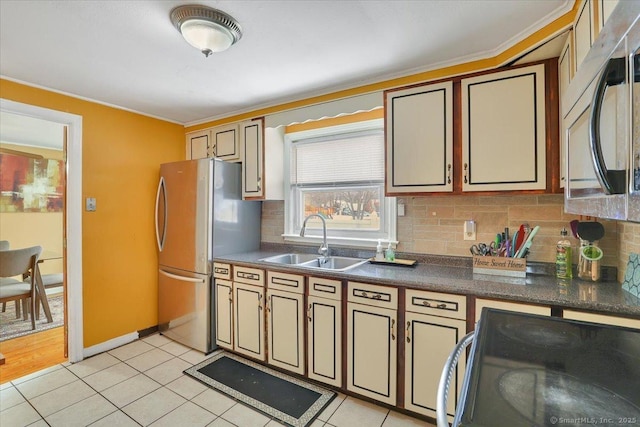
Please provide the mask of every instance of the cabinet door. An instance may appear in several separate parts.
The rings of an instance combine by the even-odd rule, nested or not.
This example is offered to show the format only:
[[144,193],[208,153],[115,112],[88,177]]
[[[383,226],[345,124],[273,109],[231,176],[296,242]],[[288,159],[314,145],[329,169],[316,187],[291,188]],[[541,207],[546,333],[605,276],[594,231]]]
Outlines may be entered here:
[[406,193],[433,192],[452,192],[453,120],[452,81],[443,83],[427,85],[400,90],[385,92],[386,137],[387,162],[386,160],[386,194],[391,195]]
[[216,322],[215,326],[216,338],[216,344],[221,347],[229,349],[233,349],[233,290],[231,281],[220,279],[215,279],[215,314]]
[[619,0],[599,0],[599,7],[600,25],[599,27],[601,32],[608,19],[616,5],[618,4]]
[[215,157],[227,161],[241,161],[239,142],[239,125],[236,123],[229,125],[221,126],[211,129],[212,146],[212,150],[211,154]]
[[[558,63],[558,80],[560,99],[564,96],[573,75],[571,45],[572,32],[571,31],[561,52]],[[566,176],[566,167],[565,163],[566,159],[566,142],[563,134],[561,134],[560,139],[560,187],[564,188]],[[560,107],[560,121],[562,121],[562,110]]]
[[593,0],[582,0],[577,12],[573,30],[574,44],[574,55],[575,71],[579,69],[583,61],[590,49],[595,38],[595,34]]
[[243,156],[242,171],[243,198],[264,198],[263,175],[264,154],[263,133],[263,127],[261,119],[249,122],[241,123],[242,149]]
[[209,155],[210,146],[211,142],[211,134],[209,130],[205,130],[189,133],[186,136],[187,155],[186,156],[187,159],[196,159],[207,158]]
[[341,302],[337,300],[309,296],[307,314],[309,323],[308,336],[308,377],[312,379],[338,387],[342,386],[342,332]]
[[233,315],[234,333],[234,350],[239,353],[261,360],[265,360],[264,327],[264,317],[263,313],[264,295],[264,289],[261,287],[234,282],[233,284],[234,296],[234,311]]
[[353,303],[348,303],[347,316],[347,389],[354,392],[391,405],[396,405],[397,355],[397,323],[396,325],[397,311],[393,310]]
[[[405,371],[405,408],[432,417],[436,417],[436,396],[442,370],[449,355],[456,344],[465,334],[466,321],[406,312]],[[452,382],[447,411],[450,421],[452,421],[463,381],[465,368],[465,358],[463,357],[458,361],[457,370]]]
[[276,290],[267,289],[267,335],[269,340],[268,363],[304,375],[304,316],[303,295]]
[[544,64],[487,74],[462,80],[462,119],[463,191],[542,190],[546,189],[546,134],[545,111],[545,81]]

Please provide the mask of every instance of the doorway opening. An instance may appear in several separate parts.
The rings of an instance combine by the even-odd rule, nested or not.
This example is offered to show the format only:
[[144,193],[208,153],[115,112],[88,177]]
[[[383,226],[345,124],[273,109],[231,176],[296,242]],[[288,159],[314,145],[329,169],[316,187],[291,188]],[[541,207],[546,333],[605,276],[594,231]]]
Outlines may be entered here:
[[63,223],[62,254],[64,274],[66,285],[66,307],[67,317],[65,321],[68,341],[68,359],[71,363],[83,360],[82,267],[82,117],[77,115],[16,102],[0,98],[0,114],[18,116],[22,119],[35,119],[49,122],[67,131],[63,133],[63,144],[66,139],[66,169],[66,199],[63,210]]

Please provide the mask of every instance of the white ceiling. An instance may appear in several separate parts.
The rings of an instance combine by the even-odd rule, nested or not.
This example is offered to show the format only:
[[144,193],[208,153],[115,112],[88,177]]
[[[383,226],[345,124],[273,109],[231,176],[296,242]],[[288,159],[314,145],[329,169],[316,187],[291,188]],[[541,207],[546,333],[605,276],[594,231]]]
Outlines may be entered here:
[[64,125],[57,123],[31,117],[0,111],[0,142],[28,146],[59,150],[63,150],[64,132]]
[[[573,6],[573,0],[392,0],[204,1],[147,0],[143,1],[0,0],[0,76],[179,123],[190,124],[348,88],[494,55],[565,13]],[[243,29],[243,38],[229,50],[206,57],[184,41],[169,19],[171,9],[182,3],[199,3],[222,10],[235,18]]]

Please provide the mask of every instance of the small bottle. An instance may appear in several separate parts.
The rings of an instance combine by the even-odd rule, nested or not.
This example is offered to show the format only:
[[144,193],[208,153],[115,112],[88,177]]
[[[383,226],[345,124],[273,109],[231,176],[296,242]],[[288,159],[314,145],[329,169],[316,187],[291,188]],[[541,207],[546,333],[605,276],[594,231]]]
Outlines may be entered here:
[[568,240],[567,235],[568,234],[566,228],[563,228],[561,232],[561,238],[558,242],[556,248],[556,278],[572,278],[572,248],[570,240]]
[[381,240],[378,240],[378,245],[377,243],[376,251],[375,260],[379,261],[383,261],[385,258],[385,254],[384,256]]
[[388,261],[395,261],[395,253],[392,247],[391,243],[390,241],[386,250],[386,254],[385,259]]

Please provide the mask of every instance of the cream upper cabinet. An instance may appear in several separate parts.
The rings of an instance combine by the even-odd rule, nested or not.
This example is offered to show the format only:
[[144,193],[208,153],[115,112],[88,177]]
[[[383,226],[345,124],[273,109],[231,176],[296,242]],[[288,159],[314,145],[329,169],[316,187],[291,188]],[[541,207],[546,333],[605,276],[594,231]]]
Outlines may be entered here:
[[266,304],[268,349],[268,363],[281,368],[304,375],[305,363],[304,327],[305,327],[303,292],[304,288],[304,276],[268,271],[267,276],[267,300]]
[[241,160],[239,139],[239,125],[236,123],[233,124],[215,127],[192,132],[186,134],[186,159],[197,159],[209,157],[216,158],[227,161],[238,162]]
[[397,289],[359,283],[349,282],[348,287],[349,291],[347,309],[347,389],[354,392],[391,405],[396,405],[397,363]]
[[211,133],[209,129],[205,130],[193,132],[186,134],[186,159],[200,159],[209,157],[211,138]]
[[[561,52],[558,63],[558,85],[560,100],[563,97],[573,76],[573,58],[571,54],[572,31],[570,31],[565,44]],[[561,135],[560,140],[560,160],[559,164],[560,168],[560,187],[564,188],[566,176],[565,168],[566,154],[566,148]],[[561,111],[559,121],[562,122]]]
[[574,61],[575,70],[579,69],[583,61],[592,45],[596,35],[595,32],[596,32],[594,16],[594,0],[581,0],[574,23],[573,33]]
[[447,82],[386,91],[385,96],[386,138],[386,195],[429,192],[451,192],[453,187],[453,82]]
[[284,154],[284,128],[278,129],[270,128],[264,129],[263,118],[240,123],[242,163],[243,198],[258,200],[284,200],[283,166]]
[[248,122],[244,122],[240,124],[241,140],[241,146],[243,155],[242,172],[242,192],[243,198],[253,198],[262,199],[264,196],[264,188],[262,180],[263,176],[264,145],[263,130],[263,125],[261,119]]
[[236,123],[217,127],[216,127],[211,130],[212,134],[212,156],[227,161],[240,161],[241,159],[239,141],[239,125]]
[[462,191],[546,190],[546,132],[545,109],[545,73],[544,64],[540,64],[467,78],[461,80],[462,104]]
[[599,26],[600,30],[603,28],[612,12],[615,7],[619,2],[619,0],[599,0],[598,4],[599,6],[599,17],[600,15]]
[[308,282],[309,291],[307,311],[308,327],[307,349],[308,359],[308,378],[342,388],[342,289],[340,281],[313,277],[309,277]]

